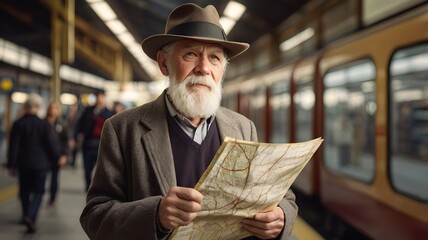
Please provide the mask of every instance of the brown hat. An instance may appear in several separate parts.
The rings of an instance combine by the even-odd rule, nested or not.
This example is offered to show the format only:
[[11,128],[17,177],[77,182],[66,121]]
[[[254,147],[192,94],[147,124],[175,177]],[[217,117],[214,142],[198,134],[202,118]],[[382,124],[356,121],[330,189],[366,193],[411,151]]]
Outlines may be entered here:
[[157,51],[164,46],[172,42],[179,40],[189,39],[218,44],[225,48],[229,58],[232,58],[242,53],[248,49],[249,44],[245,43],[229,41],[227,40],[226,35],[220,23],[218,13],[214,6],[210,5],[204,8],[202,8],[192,3],[188,3],[177,7],[171,13],[168,18],[165,29],[165,34],[159,34],[148,37],[142,41],[142,47],[144,51],[150,58],[156,60]]

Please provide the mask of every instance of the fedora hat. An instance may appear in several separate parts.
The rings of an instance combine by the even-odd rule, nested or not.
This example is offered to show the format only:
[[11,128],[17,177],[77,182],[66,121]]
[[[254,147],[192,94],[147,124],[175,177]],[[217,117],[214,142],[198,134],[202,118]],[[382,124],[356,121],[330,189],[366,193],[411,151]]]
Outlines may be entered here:
[[144,52],[152,59],[156,60],[158,51],[164,46],[175,41],[188,39],[192,40],[196,40],[204,42],[218,44],[224,47],[229,58],[232,58],[244,52],[249,48],[249,44],[240,42],[236,42],[227,40],[226,35],[220,23],[218,13],[214,6],[210,5],[204,8],[202,8],[192,3],[188,3],[177,7],[172,11],[167,20],[164,34],[153,35],[143,40],[141,44]]

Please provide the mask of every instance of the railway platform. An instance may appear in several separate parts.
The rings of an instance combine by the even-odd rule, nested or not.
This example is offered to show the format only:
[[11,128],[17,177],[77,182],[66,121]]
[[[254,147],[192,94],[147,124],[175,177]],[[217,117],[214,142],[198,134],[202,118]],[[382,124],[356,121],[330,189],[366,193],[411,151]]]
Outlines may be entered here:
[[[84,232],[80,224],[79,219],[80,215],[85,204],[85,197],[83,173],[81,159],[78,158],[75,168],[68,166],[62,169],[60,173],[60,187],[57,202],[52,206],[48,206],[48,196],[47,192],[48,186],[47,184],[44,197],[38,216],[36,233],[30,234],[26,233],[26,226],[20,223],[21,213],[20,203],[17,197],[18,191],[16,178],[9,177],[5,169],[3,169],[0,174],[0,239],[15,240],[82,240],[89,239]],[[309,224],[299,217],[297,221],[291,237],[292,240],[319,240],[324,239]]]

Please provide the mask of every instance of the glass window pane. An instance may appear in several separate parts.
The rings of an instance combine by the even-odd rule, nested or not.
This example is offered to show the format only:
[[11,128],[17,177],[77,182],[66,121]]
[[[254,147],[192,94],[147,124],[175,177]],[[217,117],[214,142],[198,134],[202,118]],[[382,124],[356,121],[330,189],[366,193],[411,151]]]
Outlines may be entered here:
[[373,179],[375,171],[375,116],[376,109],[375,92],[375,65],[369,60],[362,60],[351,63],[329,70],[323,80],[325,88],[324,93],[324,113],[325,117],[324,126],[325,143],[324,160],[325,166],[330,170],[365,182],[369,182]]
[[294,102],[296,113],[297,120],[296,123],[296,141],[299,142],[311,140],[313,137],[313,110],[315,101],[314,86],[313,77],[308,79],[300,80],[296,83],[296,91],[294,94]]
[[271,121],[272,130],[270,142],[275,143],[282,143],[289,142],[289,107],[290,103],[289,86],[289,81],[281,81],[275,83],[271,86],[270,107],[271,107],[272,117]]
[[250,117],[249,117],[254,123],[257,129],[258,140],[261,142],[265,142],[265,112],[264,112],[266,105],[265,89],[264,87],[260,87],[253,90],[251,101],[251,108]]
[[221,101],[221,105],[224,107],[234,111],[237,111],[237,93],[236,93],[230,92],[232,93],[223,93],[223,96]]
[[400,50],[396,52],[393,56],[390,67],[390,129],[390,173],[393,186],[399,191],[407,194],[424,201],[428,201],[428,111],[428,43]]

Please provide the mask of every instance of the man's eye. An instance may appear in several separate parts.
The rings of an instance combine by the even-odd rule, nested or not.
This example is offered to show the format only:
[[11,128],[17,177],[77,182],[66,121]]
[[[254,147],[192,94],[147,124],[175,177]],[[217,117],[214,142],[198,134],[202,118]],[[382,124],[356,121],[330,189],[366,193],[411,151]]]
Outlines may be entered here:
[[216,55],[211,55],[210,57],[210,61],[213,62],[218,62],[222,59],[218,56]]
[[198,57],[196,53],[192,52],[186,52],[183,57],[184,60],[191,61],[196,61],[196,60]]
[[192,52],[187,52],[185,55],[185,56],[190,57],[197,57],[196,53]]

